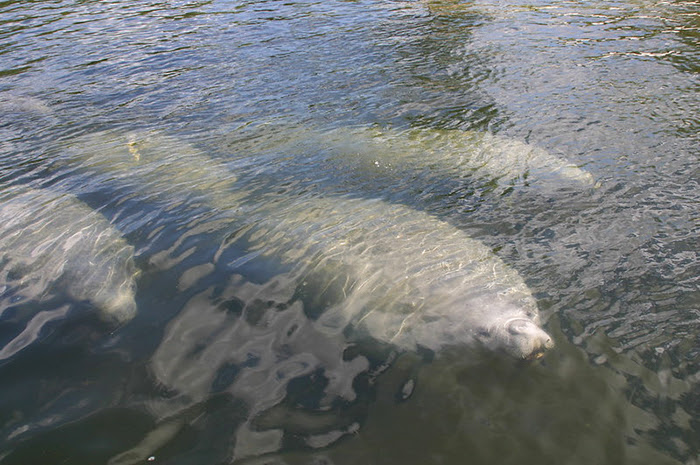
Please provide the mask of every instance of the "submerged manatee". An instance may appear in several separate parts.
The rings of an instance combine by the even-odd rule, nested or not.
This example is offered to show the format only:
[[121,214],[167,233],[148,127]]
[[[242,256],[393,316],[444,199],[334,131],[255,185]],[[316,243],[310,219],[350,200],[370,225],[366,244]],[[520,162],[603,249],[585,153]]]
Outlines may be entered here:
[[305,310],[315,321],[316,328],[326,334],[343,334],[350,328],[403,349],[412,350],[422,347],[436,351],[448,346],[482,344],[489,349],[506,352],[519,359],[537,358],[552,346],[552,340],[540,327],[537,305],[530,291],[518,273],[507,266],[479,241],[470,238],[462,231],[425,213],[381,201],[338,197],[299,200],[266,210],[252,227],[248,240],[258,252],[297,266],[301,284],[297,292],[301,297],[309,290]]
[[564,187],[568,185],[583,187],[595,185],[591,174],[567,160],[556,156],[541,148],[518,140],[486,132],[451,130],[414,129],[403,131],[389,131],[368,130],[371,142],[389,147],[389,153],[398,155],[396,159],[376,157],[376,165],[389,167],[393,164],[405,163],[411,166],[435,166],[436,171],[441,172],[460,171],[473,173],[478,176],[487,176],[498,181],[499,185],[515,185],[530,184],[545,188]]
[[328,130],[300,129],[279,132],[271,136],[262,134],[252,140],[259,142],[241,142],[244,151],[281,153],[305,158],[314,163],[325,162],[343,170],[352,172],[354,178],[366,176],[371,180],[385,180],[389,182],[412,182],[417,175],[438,177],[443,181],[460,179],[465,177],[484,180],[491,186],[498,186],[502,189],[530,186],[538,190],[549,191],[564,188],[582,188],[596,186],[593,176],[582,168],[539,147],[514,139],[486,132],[431,129],[411,129],[407,130],[351,127]]
[[105,218],[71,195],[55,193],[47,190],[21,187],[7,189],[0,194],[0,289],[11,296],[11,302],[27,299],[44,300],[54,293],[63,293],[79,301],[87,301],[99,309],[103,318],[109,322],[124,323],[134,317],[136,311],[134,249]]
[[236,179],[224,165],[187,143],[156,131],[141,131],[123,132],[108,130],[89,134],[72,140],[67,146],[62,147],[56,159],[59,165],[75,168],[91,176],[89,184],[115,183],[120,187],[132,187],[144,198],[162,198],[183,200],[194,197],[210,206],[228,208],[236,204],[238,198],[230,189]]
[[37,98],[28,95],[18,94],[10,92],[0,93],[0,114],[17,116],[18,115],[28,116],[35,115],[49,115],[53,113],[53,110],[43,101]]
[[[352,416],[340,416],[330,407],[341,398],[345,403],[356,400],[354,381],[371,367],[368,359],[358,353],[352,356],[352,339],[370,338],[409,351],[425,348],[437,352],[446,347],[480,346],[521,359],[536,359],[554,344],[540,325],[536,302],[521,277],[479,242],[466,236],[464,232],[423,212],[377,200],[335,197],[287,200],[269,199],[252,208],[247,224],[235,236],[248,245],[250,253],[233,261],[256,260],[280,264],[282,270],[259,286],[235,274],[227,287],[215,286],[192,298],[169,324],[149,364],[155,379],[169,390],[169,397],[148,403],[159,424],[133,448],[112,458],[110,465],[139,463],[171,440],[184,423],[191,421],[192,409],[216,393],[225,392],[245,403],[246,411],[236,419],[234,460],[279,451],[288,433],[312,447],[324,447],[360,428]],[[319,407],[311,412],[285,404],[290,382],[312,376],[323,386],[316,394]]]

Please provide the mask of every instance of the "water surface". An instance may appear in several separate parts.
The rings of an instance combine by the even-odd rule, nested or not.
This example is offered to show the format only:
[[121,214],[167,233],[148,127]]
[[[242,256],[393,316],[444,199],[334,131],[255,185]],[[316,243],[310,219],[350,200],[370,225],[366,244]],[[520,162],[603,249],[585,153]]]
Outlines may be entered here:
[[[0,464],[67,463],[335,463],[697,464],[700,460],[699,123],[699,14],[697,2],[629,0],[609,2],[380,1],[203,1],[0,2],[0,181],[5,194],[24,187],[73,196],[103,217],[99,222],[135,249],[137,313],[128,323],[105,322],[92,302],[61,293],[62,284],[17,300],[6,279],[0,293],[0,380]],[[320,333],[314,320],[343,298],[344,285],[320,289],[315,282],[299,282],[293,262],[275,255],[275,237],[260,233],[259,224],[298,214],[300,204],[347,198],[394,204],[433,216],[483,244],[528,284],[556,346],[536,363],[520,364],[498,354],[456,347],[441,352],[403,350],[368,336]],[[571,182],[513,156],[514,150],[547,154],[546,159],[585,172],[585,182]],[[344,277],[342,266],[328,272]]]

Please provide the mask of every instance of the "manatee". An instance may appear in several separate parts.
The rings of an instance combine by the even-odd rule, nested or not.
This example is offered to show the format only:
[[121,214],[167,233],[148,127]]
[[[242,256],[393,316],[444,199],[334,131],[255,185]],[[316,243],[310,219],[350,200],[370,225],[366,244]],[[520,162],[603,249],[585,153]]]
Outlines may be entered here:
[[2,123],[0,129],[0,151],[3,155],[2,164],[13,168],[13,173],[16,177],[18,166],[18,158],[5,155],[25,153],[25,158],[20,159],[27,161],[26,153],[34,149],[32,143],[41,134],[45,134],[44,128],[58,121],[51,107],[41,100],[37,98],[8,91],[0,92],[0,119]]
[[[449,347],[483,347],[521,359],[537,359],[553,346],[551,337],[541,328],[537,305],[524,280],[483,245],[455,227],[428,214],[379,200],[344,197],[320,197],[297,199],[264,198],[250,210],[246,225],[235,236],[248,245],[249,253],[233,262],[259,259],[280,265],[275,275],[260,285],[234,273],[226,287],[218,284],[193,297],[165,329],[163,339],[150,360],[151,373],[170,394],[147,404],[159,422],[135,447],[111,459],[110,464],[138,463],[174,438],[194,407],[220,391],[245,401],[246,411],[235,431],[234,461],[279,450],[288,431],[311,447],[323,447],[357,431],[358,424],[330,409],[339,400],[350,403],[356,400],[354,382],[362,372],[374,377],[366,356],[346,350],[355,345],[364,347],[366,337],[407,352],[427,349],[436,352]],[[322,370],[324,383],[318,410],[311,412],[284,404],[288,383]]]
[[238,198],[230,189],[236,178],[224,165],[187,143],[156,131],[141,131],[121,132],[114,129],[84,135],[72,140],[61,148],[56,158],[58,164],[91,175],[90,184],[115,183],[120,187],[132,187],[145,199],[177,199],[181,201],[188,197],[193,197],[212,207],[229,207],[236,204]]
[[501,261],[488,247],[453,226],[426,213],[375,199],[359,199],[348,197],[318,197],[301,200],[280,201],[276,207],[269,206],[256,216],[247,239],[253,250],[296,267],[299,278],[298,296],[307,295],[306,310],[320,332],[327,335],[363,334],[405,350],[427,349],[436,352],[450,346],[483,346],[491,350],[505,352],[519,359],[538,358],[553,345],[552,338],[541,328],[536,302],[520,275]]
[[426,166],[433,167],[439,173],[471,172],[478,176],[486,176],[495,180],[501,185],[522,185],[526,183],[545,188],[564,187],[568,185],[581,187],[594,186],[593,176],[587,171],[565,159],[558,157],[539,147],[514,139],[485,132],[453,130],[413,129],[404,131],[381,130],[368,130],[369,139],[373,145],[378,144],[388,147],[389,154],[397,154],[398,158],[384,158],[379,151],[373,158],[378,167],[391,168],[392,164],[404,164],[418,168]]
[[349,127],[328,130],[308,129],[297,129],[282,131],[275,135],[259,135],[257,144],[246,141],[244,151],[257,152],[269,152],[306,157],[315,163],[325,162],[326,169],[337,169],[352,172],[355,179],[365,176],[373,181],[384,179],[388,182],[408,182],[418,176],[432,176],[445,181],[466,178],[484,181],[493,186],[497,185],[502,189],[529,187],[546,192],[563,188],[587,188],[596,186],[593,176],[584,169],[539,147],[518,140],[487,132],[431,129],[390,129]]
[[0,113],[5,114],[38,115],[49,115],[53,113],[53,110],[43,101],[37,98],[28,95],[18,94],[9,92],[0,93]]
[[[102,319],[121,324],[130,320],[136,313],[134,249],[104,217],[73,196],[44,189],[34,189],[26,187],[9,187],[0,194],[0,287],[12,303],[24,300],[45,300],[58,293],[63,293],[74,300],[87,302],[99,309]],[[5,308],[6,302],[0,302]]]

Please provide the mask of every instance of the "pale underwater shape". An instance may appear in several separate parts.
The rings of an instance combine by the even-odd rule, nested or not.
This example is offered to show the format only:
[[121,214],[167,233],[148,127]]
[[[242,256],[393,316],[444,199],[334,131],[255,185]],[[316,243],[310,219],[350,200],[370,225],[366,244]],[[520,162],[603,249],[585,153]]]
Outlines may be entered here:
[[96,184],[117,180],[121,186],[132,186],[144,198],[152,197],[183,200],[189,197],[195,197],[212,207],[227,208],[236,204],[240,198],[230,189],[237,178],[221,163],[203,153],[191,145],[176,138],[156,131],[143,131],[121,132],[114,130],[108,130],[85,135],[72,140],[65,146],[61,148],[57,157],[58,163],[81,171],[90,175],[90,183]]
[[[506,320],[504,323],[501,319],[499,327],[490,330],[495,331],[500,335],[495,340],[496,349],[500,345],[507,347],[506,351],[515,356],[524,359],[531,360],[539,358],[544,355],[545,351],[552,348],[554,344],[550,336],[532,320],[516,317]],[[487,334],[485,339],[481,339],[487,347],[494,343],[494,339],[490,338],[490,334]],[[499,338],[505,339],[505,342],[500,341]]]
[[350,327],[377,340],[393,344],[402,349],[415,350],[420,346],[437,352],[446,346],[483,344],[491,349],[504,351],[517,358],[533,358],[551,346],[551,338],[540,329],[537,305],[529,289],[516,271],[506,265],[485,246],[451,225],[423,212],[377,200],[365,200],[346,197],[335,197],[285,201],[255,217],[256,223],[252,226],[249,241],[263,254],[297,266],[301,282],[312,283],[309,291],[316,302],[331,303],[322,309],[315,322],[317,330],[329,335],[339,335]]
[[[287,428],[303,436],[310,447],[323,447],[357,430],[357,423],[344,424],[333,411],[307,413],[284,404],[289,383],[320,370],[327,383],[322,389],[321,410],[328,408],[338,399],[351,403],[356,397],[354,381],[371,366],[363,354],[348,356],[349,339],[369,337],[409,352],[423,347],[437,352],[449,346],[480,346],[521,359],[536,359],[554,344],[548,334],[540,328],[537,304],[520,276],[483,245],[458,229],[423,212],[377,200],[337,198],[269,199],[258,212],[250,215],[243,240],[250,244],[251,252],[291,266],[262,284],[254,284],[237,275],[232,276],[228,286],[216,291],[214,286],[193,297],[169,324],[150,362],[151,373],[172,395],[149,402],[148,408],[158,419],[158,425],[133,448],[112,458],[110,465],[139,463],[168,441],[201,410],[202,402],[215,392],[224,391],[246,403],[246,419],[235,429],[234,461],[280,450]],[[228,312],[226,302],[234,300],[242,313]]]
[[87,301],[99,309],[101,317],[106,321],[122,324],[132,319],[136,312],[135,291],[136,287],[135,278],[137,272],[133,260],[134,248],[125,241],[120,232],[101,215],[71,195],[55,193],[44,189],[32,189],[25,187],[11,187],[0,193],[0,287],[27,300],[45,300],[55,293],[64,294],[77,301]]
[[[546,189],[572,186],[591,187],[595,184],[591,174],[565,159],[558,157],[539,147],[514,139],[485,132],[453,130],[421,129],[398,130],[361,129],[350,130],[341,129],[329,132],[330,139],[339,136],[343,139],[355,140],[355,146],[366,143],[372,146],[354,151],[359,158],[369,157],[378,169],[426,169],[451,177],[469,174],[497,179],[499,185],[519,185],[530,184]],[[353,149],[353,141],[346,148]]]
[[6,113],[45,115],[53,114],[52,108],[48,106],[45,102],[37,98],[27,95],[11,93],[12,92],[4,92],[0,94],[0,114]]
[[[542,187],[564,187],[568,184],[583,186],[594,186],[593,175],[565,159],[553,155],[542,148],[514,139],[485,132],[452,130],[424,129],[412,129],[405,131],[388,131],[369,130],[373,143],[379,143],[391,147],[391,151],[399,154],[399,158],[395,159],[395,163],[407,162],[412,166],[422,163],[432,165],[439,172],[458,169],[472,172],[476,175],[485,175],[499,180],[499,184],[519,185],[527,182]],[[383,160],[381,155],[377,155],[377,163],[392,163],[392,160]]]
[[480,179],[497,185],[503,189],[528,186],[545,192],[566,188],[581,188],[598,187],[591,173],[564,158],[555,155],[537,146],[515,139],[486,132],[436,129],[393,129],[344,127],[330,130],[307,128],[277,131],[277,135],[269,136],[261,135],[259,144],[247,149],[253,152],[270,150],[289,155],[308,156],[317,161],[319,156],[326,163],[330,164],[327,169],[353,170],[359,176],[365,175],[374,180],[385,178],[389,181],[407,180],[418,174],[427,174],[449,180],[468,178]]

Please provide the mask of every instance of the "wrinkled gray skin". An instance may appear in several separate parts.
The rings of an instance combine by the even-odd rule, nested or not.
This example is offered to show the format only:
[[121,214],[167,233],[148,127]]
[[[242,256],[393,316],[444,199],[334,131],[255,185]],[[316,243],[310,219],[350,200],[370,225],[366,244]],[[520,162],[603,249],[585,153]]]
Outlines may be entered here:
[[[136,314],[135,291],[135,280],[136,270],[133,260],[134,249],[106,219],[73,196],[55,193],[47,190],[22,187],[5,189],[0,196],[0,289],[15,294],[27,299],[42,300],[48,298],[54,293],[63,293],[78,301],[87,301],[99,309],[102,318],[110,322],[122,324],[130,320]],[[0,305],[6,306],[3,298]]]
[[266,209],[251,229],[250,240],[261,253],[298,265],[301,278],[314,284],[310,290],[316,302],[331,302],[330,307],[322,310],[315,323],[317,329],[329,335],[341,334],[349,326],[374,338],[407,350],[423,347],[437,352],[446,346],[482,344],[489,349],[505,352],[519,359],[535,359],[553,345],[551,338],[541,329],[536,302],[520,276],[500,260],[485,246],[454,227],[423,212],[381,201],[335,197],[286,202],[281,207]]

